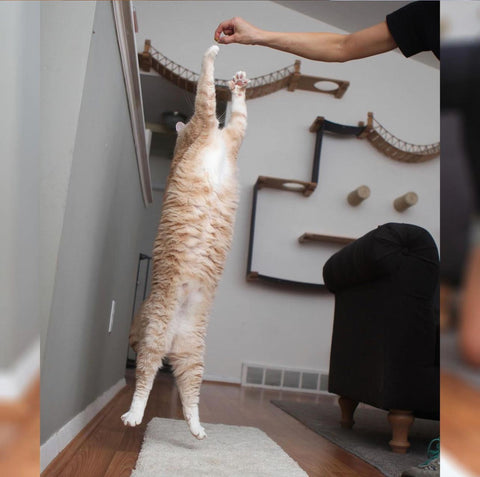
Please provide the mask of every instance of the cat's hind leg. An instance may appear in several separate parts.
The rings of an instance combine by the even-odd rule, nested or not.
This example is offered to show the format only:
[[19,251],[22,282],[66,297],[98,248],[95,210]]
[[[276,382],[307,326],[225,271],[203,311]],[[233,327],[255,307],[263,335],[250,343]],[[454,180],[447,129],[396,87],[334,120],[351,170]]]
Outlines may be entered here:
[[138,312],[135,315],[130,329],[129,336],[129,344],[136,354],[138,351],[138,346],[142,339],[143,333],[144,328],[145,330],[145,325],[147,317],[146,314],[146,310],[148,307],[150,298],[143,302]]
[[155,321],[148,324],[141,340],[137,345],[136,378],[135,389],[130,409],[120,417],[125,425],[133,427],[141,423],[147,402],[157,371],[161,366],[163,357],[165,356],[164,324],[163,320],[155,319]]
[[169,356],[169,361],[173,368],[176,379],[177,386],[182,403],[184,416],[191,432],[197,439],[202,439],[206,437],[206,433],[199,419],[199,409],[198,409],[200,389],[202,381],[204,368],[204,337],[203,333],[190,333],[182,335],[177,335],[175,339],[174,350]]

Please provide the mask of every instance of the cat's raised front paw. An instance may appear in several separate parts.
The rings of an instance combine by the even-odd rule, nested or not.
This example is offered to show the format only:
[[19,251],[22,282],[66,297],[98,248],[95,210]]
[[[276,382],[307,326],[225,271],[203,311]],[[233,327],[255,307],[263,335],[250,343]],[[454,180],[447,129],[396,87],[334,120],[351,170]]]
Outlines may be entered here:
[[238,71],[233,77],[233,79],[229,82],[229,86],[232,92],[235,91],[239,92],[240,91],[244,91],[247,87],[247,86],[250,81],[247,77],[246,73],[242,71]]
[[210,58],[215,58],[219,51],[219,47],[217,45],[213,45],[206,51],[205,55],[208,56],[212,57]]
[[143,418],[143,413],[136,411],[129,410],[129,411],[122,415],[121,418],[125,426],[135,427],[141,423]]

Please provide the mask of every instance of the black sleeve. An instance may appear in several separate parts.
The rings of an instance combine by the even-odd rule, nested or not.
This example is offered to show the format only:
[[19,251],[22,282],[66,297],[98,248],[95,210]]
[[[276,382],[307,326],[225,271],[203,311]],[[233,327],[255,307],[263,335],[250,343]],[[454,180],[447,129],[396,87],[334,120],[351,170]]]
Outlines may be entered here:
[[407,57],[414,55],[422,51],[432,51],[439,60],[440,58],[439,33],[439,22],[440,2],[436,1],[417,1],[409,4],[387,15],[386,20],[389,30],[402,53]]

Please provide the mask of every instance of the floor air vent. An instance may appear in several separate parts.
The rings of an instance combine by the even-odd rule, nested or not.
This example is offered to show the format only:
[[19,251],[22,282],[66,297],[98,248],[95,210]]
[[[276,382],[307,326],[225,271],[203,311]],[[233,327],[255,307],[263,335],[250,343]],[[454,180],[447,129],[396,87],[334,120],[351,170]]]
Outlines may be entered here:
[[286,368],[267,366],[257,364],[243,363],[242,368],[242,386],[256,387],[297,391],[315,393],[328,392],[328,374],[321,371],[303,370],[290,368]]

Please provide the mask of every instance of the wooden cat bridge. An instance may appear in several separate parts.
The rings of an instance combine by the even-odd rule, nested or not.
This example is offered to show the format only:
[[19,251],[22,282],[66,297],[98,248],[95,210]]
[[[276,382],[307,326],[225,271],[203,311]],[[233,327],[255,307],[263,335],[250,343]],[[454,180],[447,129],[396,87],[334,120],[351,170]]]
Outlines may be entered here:
[[[349,82],[336,79],[302,75],[300,71],[301,62],[297,60],[294,64],[268,74],[250,79],[246,94],[246,99],[253,99],[273,93],[285,88],[289,91],[302,90],[330,94],[337,98],[341,98],[349,87]],[[139,63],[141,70],[148,72],[153,69],[163,77],[189,92],[195,93],[199,76],[200,75],[170,60],[152,46],[150,40],[145,40],[144,51],[138,54]],[[231,100],[231,93],[228,84],[229,80],[215,79],[216,91],[218,100],[227,101]],[[323,82],[337,85],[337,87],[330,90],[315,86]]]
[[[393,159],[404,162],[414,163],[423,162],[438,156],[440,152],[440,144],[422,145],[414,145],[396,138],[374,119],[373,113],[368,113],[367,124],[359,122],[358,126],[343,125],[329,121],[322,117],[317,117],[310,127],[310,131],[316,133],[316,138],[311,177],[310,181],[305,181],[264,176],[259,176],[253,188],[249,242],[246,277],[249,282],[262,282],[275,285],[291,286],[315,291],[324,290],[326,285],[319,283],[308,283],[270,276],[255,270],[253,265],[257,203],[259,192],[262,188],[269,188],[282,190],[290,192],[300,193],[307,197],[313,193],[317,187],[320,169],[320,162],[321,150],[324,133],[328,132],[337,135],[354,136],[360,139],[366,138],[380,151]],[[346,245],[355,240],[355,238],[311,233],[306,232],[299,236],[298,241],[302,244],[312,242],[332,243],[340,245]]]
[[[423,162],[439,156],[440,152],[440,142],[427,145],[417,145],[409,143],[398,138],[383,127],[379,122],[374,119],[373,113],[369,112],[367,123],[363,132],[358,136],[362,138],[366,137],[373,146],[380,151],[393,159],[404,162]],[[358,124],[363,127],[363,121]]]
[[[330,94],[337,98],[342,98],[349,85],[348,81],[304,75],[300,73],[300,61],[296,60],[295,64],[269,74],[251,79],[246,92],[247,100],[267,95],[285,88],[289,91],[302,90]],[[366,126],[362,121],[353,133],[361,138],[367,138],[372,145],[385,154],[393,159],[405,162],[422,162],[433,158],[439,155],[440,149],[439,143],[427,145],[417,145],[406,142],[398,138],[387,130],[373,117],[373,113],[369,113]],[[170,60],[152,46],[150,40],[145,40],[144,51],[138,54],[140,68],[148,73],[152,68],[162,76],[179,87],[191,93],[195,93],[199,76],[200,75]],[[215,79],[218,100],[230,101],[231,95],[228,85],[229,80]],[[316,85],[323,82],[333,83],[338,86],[332,90],[320,89]],[[310,129],[314,133],[318,127],[318,122],[324,118],[318,118]],[[337,129],[348,126],[337,125]]]

